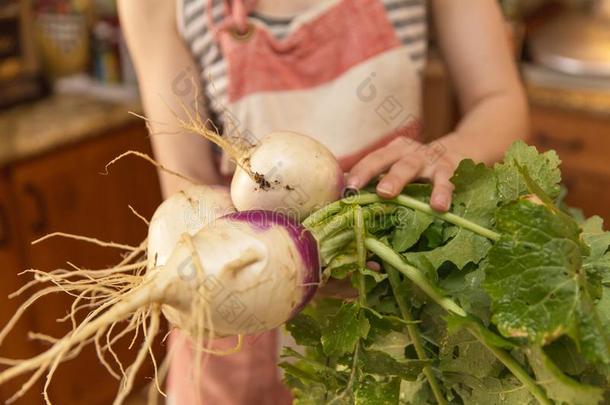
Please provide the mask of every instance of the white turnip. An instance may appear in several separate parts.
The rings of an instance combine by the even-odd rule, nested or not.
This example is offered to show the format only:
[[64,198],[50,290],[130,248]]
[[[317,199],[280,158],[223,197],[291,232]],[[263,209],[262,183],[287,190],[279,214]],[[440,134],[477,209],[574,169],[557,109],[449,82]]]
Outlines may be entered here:
[[270,210],[283,213],[300,221],[316,210],[340,198],[344,185],[344,175],[338,161],[328,149],[314,138],[289,131],[272,132],[257,140],[244,137],[233,127],[231,133],[238,135],[224,137],[209,129],[199,116],[192,116],[187,108],[183,108],[187,119],[182,119],[176,115],[180,124],[184,129],[200,135],[213,142],[221,148],[230,156],[237,166],[231,185],[231,197],[237,211],[257,209]]
[[156,210],[149,224],[147,249],[148,269],[165,264],[182,234],[187,233],[192,235],[219,217],[235,211],[228,191],[225,187],[215,186],[196,185],[180,191],[167,198]]
[[236,170],[231,183],[231,197],[235,206],[239,210],[264,209],[282,212],[300,221],[317,209],[339,199],[344,183],[343,173],[336,159],[328,149],[312,138],[292,132],[283,131],[271,133],[263,137],[258,144],[251,149]]
[[[56,285],[33,295],[0,334],[1,340],[26,308],[43,295],[64,290],[77,297],[72,308],[73,331],[64,337],[56,340],[48,350],[31,359],[18,360],[0,359],[8,368],[0,373],[0,384],[25,373],[34,372],[13,399],[19,398],[42,374],[47,373],[44,395],[48,404],[47,390],[53,374],[60,363],[77,355],[84,345],[91,342],[95,344],[102,363],[117,377],[122,377],[113,370],[103,356],[119,338],[142,327],[145,340],[134,362],[123,374],[121,387],[114,404],[122,403],[132,388],[136,373],[150,352],[153,341],[159,331],[161,312],[175,326],[192,337],[197,356],[206,351],[205,342],[214,337],[250,334],[272,329],[287,321],[312,298],[320,279],[320,268],[317,245],[312,235],[298,223],[281,214],[269,211],[254,211],[232,212],[218,219],[215,215],[233,210],[227,203],[226,192],[207,188],[194,188],[171,199],[157,211],[150,225],[155,244],[149,251],[156,258],[152,260],[139,258],[145,251],[145,244],[137,248],[116,244],[103,244],[130,250],[129,254],[117,267],[104,270],[57,270],[49,273],[33,270],[37,280],[23,288],[21,292],[33,284],[50,282]],[[192,216],[198,206],[217,209],[198,218],[204,227],[195,233],[190,232],[191,223],[179,219]],[[74,318],[74,313],[83,309],[91,311],[79,325]],[[112,331],[117,324],[126,321],[127,325],[123,331]],[[189,198],[204,200],[194,203]]]

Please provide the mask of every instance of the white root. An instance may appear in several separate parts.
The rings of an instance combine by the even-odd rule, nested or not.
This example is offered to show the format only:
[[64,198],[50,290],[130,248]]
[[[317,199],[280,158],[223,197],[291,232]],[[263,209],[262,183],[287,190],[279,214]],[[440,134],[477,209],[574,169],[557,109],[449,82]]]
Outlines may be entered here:
[[[148,246],[146,240],[137,246],[104,241],[94,238],[62,232],[53,232],[31,243],[36,244],[54,237],[62,237],[91,243],[101,247],[119,249],[125,252],[121,261],[114,267],[102,269],[84,269],[68,262],[69,269],[59,269],[49,272],[32,269],[23,272],[34,276],[34,280],[28,282],[12,295],[11,299],[40,284],[52,284],[34,293],[18,308],[13,316],[0,332],[0,345],[29,307],[48,294],[62,292],[75,297],[68,314],[58,320],[71,322],[73,330],[60,339],[40,333],[30,333],[28,337],[52,344],[47,350],[29,359],[12,359],[0,358],[0,364],[9,367],[0,372],[0,385],[23,374],[31,373],[28,379],[7,403],[17,401],[46,373],[43,394],[46,405],[51,403],[48,392],[53,376],[60,364],[79,355],[85,346],[93,343],[100,361],[110,374],[121,382],[114,404],[121,405],[133,387],[136,376],[148,356],[152,359],[155,375],[149,393],[154,390],[165,397],[161,386],[169,368],[170,356],[158,367],[152,348],[161,326],[161,298],[151,296],[151,285],[156,279],[145,276],[147,269],[146,251]],[[205,288],[201,286],[192,303],[194,312],[201,315],[193,318],[194,344],[197,360],[208,358],[203,354],[226,355],[240,351],[244,337],[239,335],[236,347],[223,351],[212,350],[210,346],[215,335],[212,320],[212,312],[205,294]],[[143,331],[143,342],[132,365],[125,368],[113,348],[114,343],[133,333],[129,347],[133,347],[138,339],[140,327]],[[181,121],[182,127],[224,143],[223,138],[207,129],[204,122],[187,114],[189,121]],[[109,162],[106,169],[123,157],[133,155],[145,159],[160,169],[193,183],[193,181],[160,165],[147,155],[133,151],[128,151]],[[204,274],[200,259],[189,235],[182,237],[188,246],[199,277],[203,280]],[[203,361],[196,361],[194,372],[195,384],[200,384]],[[76,314],[86,310],[90,311],[82,322],[77,322]],[[229,150],[244,156],[245,151],[228,144]],[[150,223],[130,206],[132,213],[146,224]],[[116,331],[118,322],[126,322],[125,326]],[[106,358],[108,352],[113,360]],[[112,362],[119,366],[117,371]]]
[[[161,164],[156,161],[148,155],[144,153],[137,151],[129,150],[114,158],[104,166],[106,171],[99,173],[103,175],[108,175],[108,168],[115,163],[125,157],[131,155],[139,157],[147,161],[159,169],[169,174],[177,177],[188,182],[193,185],[199,184],[196,181],[168,168]],[[137,217],[141,217],[138,213]]]
[[150,224],[148,220],[142,215],[138,212],[130,205],[128,205],[128,207],[134,215],[142,221],[145,225],[149,226]]
[[[149,304],[150,300],[143,287],[126,296],[121,298],[122,300],[112,306],[112,310],[108,311],[96,318],[83,321],[79,327],[71,333],[63,338],[46,351],[30,359],[24,359],[12,367],[0,372],[0,384],[27,372],[41,368],[45,368],[52,361],[58,364],[62,359],[62,355],[72,348],[75,344],[86,340],[92,336],[101,328],[103,328],[112,323],[125,318],[138,309]],[[107,309],[109,305],[103,305],[91,314],[88,319]]]
[[[147,331],[144,332],[145,336],[144,342],[134,362],[127,371],[126,378],[123,379],[121,388],[113,404],[116,405],[121,405],[127,396],[131,391],[137,372],[141,367],[151,349],[155,337],[159,331],[160,317],[160,308],[154,307],[150,319],[150,324]],[[142,324],[145,328],[145,323]]]
[[121,244],[113,242],[107,242],[94,238],[78,235],[62,232],[53,232],[42,237],[30,243],[33,245],[37,244],[45,240],[55,237],[61,237],[83,241],[91,243],[96,244],[102,247],[107,247],[120,249],[130,251],[134,251],[139,248],[131,246],[125,244]]

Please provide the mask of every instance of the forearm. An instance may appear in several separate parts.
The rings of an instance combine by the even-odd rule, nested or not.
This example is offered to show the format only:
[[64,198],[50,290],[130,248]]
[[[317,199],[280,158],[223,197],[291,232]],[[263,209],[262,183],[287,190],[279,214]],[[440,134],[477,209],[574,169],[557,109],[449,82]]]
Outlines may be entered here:
[[482,161],[489,164],[501,158],[504,152],[513,141],[526,136],[528,127],[527,105],[513,55],[511,51],[508,30],[496,1],[488,0],[469,0],[467,7],[462,2],[451,0],[432,0],[431,4],[435,19],[439,45],[447,63],[449,73],[455,87],[463,116],[454,132],[443,139],[443,145],[448,149],[477,161]]
[[494,94],[484,98],[467,112],[452,133],[440,140],[445,148],[453,150],[468,158],[489,164],[501,159],[506,150],[514,141],[525,138],[528,132],[528,113],[527,104],[522,89],[518,87],[511,91]]
[[[140,92],[144,111],[148,121],[155,158],[164,166],[202,184],[215,184],[220,180],[213,161],[211,145],[199,135],[184,130],[179,123],[179,119],[187,120],[185,109],[193,116],[204,116],[205,112],[200,79],[197,68],[184,43],[179,37],[175,24],[174,3],[163,0],[123,0],[118,3],[121,20],[140,86]],[[189,185],[186,181],[162,171],[159,172],[163,194],[167,196]]]
[[[181,110],[180,99],[169,89],[165,89],[165,92],[144,91],[142,95],[143,106],[147,117],[151,119],[150,125],[151,129],[151,141],[156,159],[166,167],[183,175],[200,184],[216,184],[220,181],[215,167],[212,151],[208,141],[196,134],[183,130],[178,123],[178,118],[186,120],[186,114]],[[160,179],[163,192],[166,197],[188,186],[190,183],[178,177],[160,171]],[[196,91],[193,85],[191,100],[194,100]],[[167,94],[162,103],[160,94]],[[204,116],[204,111],[198,111],[199,116]]]

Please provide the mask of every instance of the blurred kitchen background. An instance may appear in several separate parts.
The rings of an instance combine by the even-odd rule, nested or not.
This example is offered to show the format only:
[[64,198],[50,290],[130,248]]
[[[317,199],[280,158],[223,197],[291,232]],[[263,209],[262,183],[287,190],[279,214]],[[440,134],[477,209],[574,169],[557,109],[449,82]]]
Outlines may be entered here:
[[[146,162],[129,158],[114,166],[106,176],[100,174],[108,161],[128,149],[151,153],[146,125],[127,111],[140,112],[136,80],[124,43],[113,0],[0,0],[0,325],[4,325],[24,298],[4,299],[27,279],[16,274],[26,268],[51,269],[65,267],[68,257],[73,263],[99,268],[115,263],[119,257],[117,252],[74,241],[56,239],[32,246],[30,242],[48,233],[59,230],[130,244],[138,244],[146,235],[146,225],[129,210],[129,205],[145,217],[150,217],[161,199],[155,170]],[[531,105],[531,143],[542,149],[556,149],[562,160],[568,204],[581,208],[586,215],[599,214],[610,224],[610,0],[501,0],[506,17],[506,29],[520,67]],[[111,404],[117,384],[99,363],[92,348],[59,368],[49,393],[58,404]],[[425,110],[424,127],[428,140],[448,133],[459,117],[453,91],[432,37],[424,89]],[[58,295],[32,307],[0,350],[0,357],[29,357],[48,346],[44,341],[23,339],[31,329],[57,336],[65,334],[68,326],[56,323],[72,300]],[[39,404],[42,382],[16,403]],[[0,403],[16,392],[21,381],[0,387]],[[140,391],[145,390],[152,372],[148,368],[139,380]],[[118,349],[119,356],[127,354],[128,341]]]

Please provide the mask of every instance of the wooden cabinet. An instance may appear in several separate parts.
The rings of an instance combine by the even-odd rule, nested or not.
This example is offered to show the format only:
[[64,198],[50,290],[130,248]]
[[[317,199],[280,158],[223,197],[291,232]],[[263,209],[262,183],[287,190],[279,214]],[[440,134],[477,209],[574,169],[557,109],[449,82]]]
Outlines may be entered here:
[[[21,252],[21,242],[17,230],[17,215],[7,171],[0,171],[0,270],[1,274],[0,289],[0,325],[5,326],[15,311],[15,299],[8,301],[8,295],[17,290],[22,283],[24,278],[18,276],[19,271],[24,268],[24,262]],[[24,339],[28,331],[32,329],[33,323],[33,315],[30,311],[15,326],[11,334],[7,336],[0,347],[0,357],[15,358],[29,358],[36,354],[36,346]],[[26,378],[20,378],[0,386],[0,398],[3,402],[19,390]],[[41,387],[38,382],[21,400],[25,404],[35,404],[39,402]]]
[[[29,242],[51,232],[58,231],[94,237],[102,240],[118,242],[137,246],[146,236],[147,226],[129,210],[128,204],[149,219],[161,200],[156,171],[150,164],[136,157],[127,157],[110,168],[108,175],[101,175],[107,162],[127,150],[136,150],[151,154],[148,136],[144,125],[138,123],[40,157],[14,164],[10,170],[10,187],[13,191],[16,220],[12,221],[13,234],[19,235],[21,261],[13,254],[6,258],[0,250],[1,267],[12,276],[25,267],[46,270],[66,267],[68,261],[84,268],[106,268],[119,261],[123,252],[78,241],[59,238],[50,239],[35,245]],[[62,364],[55,375],[50,390],[51,399],[56,403],[72,405],[104,405],[112,402],[119,383],[111,377],[100,363],[93,348],[89,346],[75,359]],[[71,296],[55,294],[42,300],[28,311],[29,326],[35,331],[55,336],[64,336],[69,329],[68,325],[56,322],[57,318],[64,316],[72,301]],[[132,358],[139,345],[129,352],[127,339],[118,350],[120,358]],[[23,298],[11,303],[0,297],[2,307],[9,313]],[[27,342],[22,329],[13,334],[20,335],[22,346],[32,347],[32,343]],[[25,280],[2,286],[2,290],[14,290]],[[42,351],[48,345],[36,342],[35,351]],[[31,404],[41,403],[38,394],[34,400]]]
[[533,106],[531,116],[532,123],[531,134],[529,142],[543,150],[552,149],[556,150],[562,161],[562,172],[564,184],[568,190],[566,201],[570,205],[582,209],[587,216],[596,214],[602,216],[605,220],[606,227],[610,226],[610,116],[603,116],[557,108],[537,106]]

